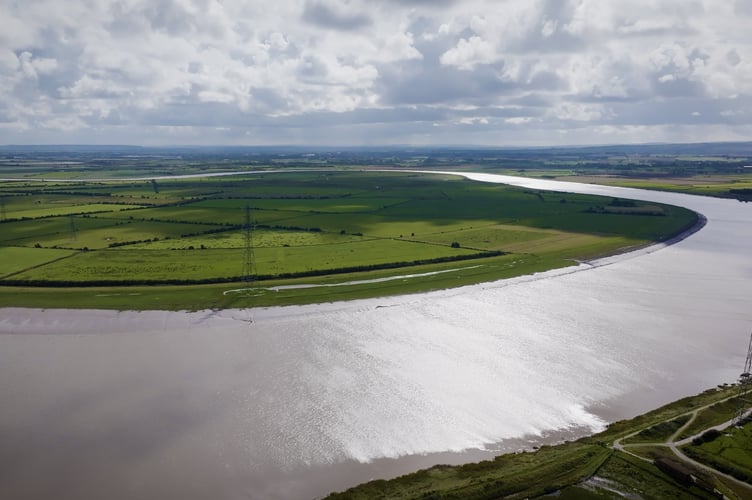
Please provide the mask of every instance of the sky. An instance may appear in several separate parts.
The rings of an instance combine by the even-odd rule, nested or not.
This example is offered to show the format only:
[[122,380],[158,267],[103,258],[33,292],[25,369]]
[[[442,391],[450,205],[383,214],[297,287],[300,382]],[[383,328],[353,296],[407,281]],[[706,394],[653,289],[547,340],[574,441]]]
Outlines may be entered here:
[[0,0],[0,144],[270,145],[461,145],[516,146],[752,140],[752,1],[744,0],[157,0]]

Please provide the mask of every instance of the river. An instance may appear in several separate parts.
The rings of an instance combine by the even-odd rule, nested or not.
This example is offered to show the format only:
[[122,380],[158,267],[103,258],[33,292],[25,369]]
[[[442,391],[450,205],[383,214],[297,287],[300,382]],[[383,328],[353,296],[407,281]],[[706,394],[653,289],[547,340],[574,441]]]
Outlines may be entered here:
[[609,421],[633,416],[656,406],[724,382],[733,382],[742,368],[752,321],[752,204],[686,195],[467,173],[472,179],[546,189],[650,200],[684,206],[707,216],[705,228],[681,242],[546,273],[432,293],[327,304],[254,310],[251,324],[246,311],[229,310],[188,313],[0,309],[0,498],[216,498],[220,499],[315,498],[371,478],[395,476],[434,463],[455,463],[598,431]]

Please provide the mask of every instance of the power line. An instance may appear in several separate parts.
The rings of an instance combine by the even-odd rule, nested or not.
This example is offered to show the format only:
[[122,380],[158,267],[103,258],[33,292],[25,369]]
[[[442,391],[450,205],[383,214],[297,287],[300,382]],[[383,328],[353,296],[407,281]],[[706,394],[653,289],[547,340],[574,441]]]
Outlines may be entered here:
[[250,206],[246,205],[245,209],[244,234],[244,261],[243,280],[248,283],[252,282],[255,278],[254,267],[253,240],[253,234],[254,225],[252,221]]
[[[250,205],[245,205],[244,236],[244,249],[243,274],[242,279],[246,286],[246,296],[251,296],[252,290],[252,284],[255,279],[255,261],[253,249],[253,234],[254,224],[252,218]],[[253,322],[252,316],[249,316],[249,324]]]

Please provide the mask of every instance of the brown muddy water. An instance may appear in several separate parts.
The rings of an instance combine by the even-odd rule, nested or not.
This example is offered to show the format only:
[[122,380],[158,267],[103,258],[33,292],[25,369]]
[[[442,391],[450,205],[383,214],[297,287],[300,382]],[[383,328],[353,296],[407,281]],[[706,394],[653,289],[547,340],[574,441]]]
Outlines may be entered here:
[[611,420],[633,416],[658,405],[734,379],[742,367],[752,322],[752,206],[738,202],[671,194],[471,174],[482,181],[505,181],[533,187],[646,199],[686,206],[707,215],[708,226],[681,242],[548,273],[434,293],[330,304],[253,310],[253,323],[248,323],[249,311],[179,313],[0,309],[0,498],[252,498],[315,498],[371,478],[395,476],[436,463],[457,463],[597,431]]

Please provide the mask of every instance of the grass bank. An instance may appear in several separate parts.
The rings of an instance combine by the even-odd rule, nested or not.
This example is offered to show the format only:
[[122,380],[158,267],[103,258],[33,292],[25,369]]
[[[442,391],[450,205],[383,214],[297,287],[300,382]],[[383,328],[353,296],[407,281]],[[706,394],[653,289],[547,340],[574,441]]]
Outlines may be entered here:
[[[458,466],[439,465],[390,480],[377,480],[328,496],[328,500],[388,499],[459,499],[534,498],[554,494],[558,498],[581,499],[646,498],[715,498],[711,488],[717,488],[730,498],[745,498],[712,476],[695,472],[704,482],[701,486],[683,482],[651,463],[614,449],[610,446],[615,439],[668,422],[674,422],[682,414],[731,396],[737,389],[732,386],[712,389],[695,396],[682,399],[635,418],[612,423],[605,432],[588,437],[554,446],[544,446],[537,450],[501,455],[492,460]],[[661,428],[655,432],[658,437],[664,436],[667,429]],[[717,446],[723,447],[725,443],[720,441]],[[716,450],[707,450],[708,455]]]

